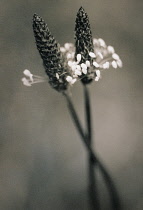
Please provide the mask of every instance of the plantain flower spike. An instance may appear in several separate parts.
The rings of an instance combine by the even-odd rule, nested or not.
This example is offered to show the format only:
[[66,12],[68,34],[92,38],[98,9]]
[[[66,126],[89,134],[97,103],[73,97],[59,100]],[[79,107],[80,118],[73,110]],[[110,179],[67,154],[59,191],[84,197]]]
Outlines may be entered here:
[[33,19],[33,29],[36,42],[37,48],[43,61],[43,64],[45,68],[47,74],[49,78],[49,81],[50,85],[58,91],[63,91],[67,89],[68,82],[67,82],[65,73],[65,69],[61,53],[60,48],[60,46],[50,32],[45,22],[41,17],[36,14],[34,14]]
[[[106,44],[104,40],[100,38],[92,38],[92,34],[91,31],[88,17],[83,8],[81,7],[77,14],[75,28],[75,45],[72,43],[65,43],[63,47],[60,46],[55,39],[51,34],[46,24],[42,18],[35,14],[33,18],[33,27],[37,48],[41,56],[47,74],[49,78],[49,82],[54,89],[61,92],[66,90],[72,86],[77,82],[81,80],[84,85],[88,84],[93,80],[97,82],[101,77],[102,71],[105,71],[111,67],[115,69],[122,68],[122,62],[119,56],[115,51],[114,47]],[[31,86],[33,84],[47,81],[48,78],[43,77],[33,74],[27,69],[23,70],[24,76],[22,79],[23,84],[27,86]]]
[[[81,6],[77,14],[75,26],[75,59],[79,53],[80,55],[81,53],[81,59],[80,63],[86,63],[86,61],[90,62],[92,59],[92,58],[89,54],[89,53],[93,53],[94,54],[92,34],[90,27],[89,19],[87,14]],[[88,68],[88,72],[86,76],[84,74],[84,77],[80,76],[82,77],[81,81],[85,84],[87,84],[91,82],[92,80],[92,76],[89,76],[90,72],[90,68]]]

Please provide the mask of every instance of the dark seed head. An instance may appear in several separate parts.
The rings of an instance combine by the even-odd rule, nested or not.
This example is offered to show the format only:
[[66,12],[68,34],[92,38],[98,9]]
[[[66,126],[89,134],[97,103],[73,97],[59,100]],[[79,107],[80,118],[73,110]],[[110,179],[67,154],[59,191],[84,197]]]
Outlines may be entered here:
[[[90,27],[89,19],[87,14],[81,6],[77,14],[75,26],[75,48],[76,46],[75,59],[77,55],[77,54],[81,54],[82,57],[80,63],[85,63],[87,59],[88,60],[91,61],[91,57],[89,56],[89,52],[94,52],[93,47],[93,42],[92,35]],[[82,82],[85,84],[87,84],[91,82],[93,80],[89,77],[88,76],[88,72],[86,77],[85,75],[83,79],[82,77]]]
[[[65,74],[63,74],[65,71],[63,63],[62,56],[60,50],[60,46],[52,35],[48,28],[46,23],[45,22],[41,17],[36,14],[34,14],[33,19],[33,29],[36,42],[37,48],[40,54],[43,61],[43,64],[45,68],[46,72],[49,77],[49,82],[53,88],[54,88],[59,91],[63,91],[63,90],[67,89],[67,82],[65,78]],[[56,73],[57,73],[62,76],[60,76],[60,80],[56,78]]]

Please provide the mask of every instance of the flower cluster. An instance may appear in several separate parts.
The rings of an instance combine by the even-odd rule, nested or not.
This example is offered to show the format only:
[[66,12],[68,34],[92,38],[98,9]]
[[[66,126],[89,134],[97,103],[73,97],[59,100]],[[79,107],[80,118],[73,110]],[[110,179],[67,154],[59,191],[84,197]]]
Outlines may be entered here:
[[47,78],[42,77],[40,76],[34,75],[27,69],[26,68],[23,72],[23,74],[26,76],[22,78],[22,81],[25,86],[30,86],[35,83],[39,83],[47,81]]
[[[75,60],[75,48],[73,44],[71,43],[66,43],[63,48],[62,46],[60,49],[63,54],[65,63],[66,63],[68,71],[68,73],[66,73],[66,79],[70,84],[74,84],[76,81],[84,79],[86,76],[89,80],[93,80],[98,81],[101,77],[101,71],[104,70],[108,69],[112,67],[116,69],[118,67],[122,68],[122,62],[118,54],[116,54],[114,48],[111,46],[107,46],[104,40],[100,38],[96,40],[94,37],[93,42],[93,52],[89,52],[88,55],[90,59],[88,59],[83,62],[81,62],[82,56],[81,54],[77,54]],[[58,76],[60,79],[59,75]]]
[[[33,29],[37,47],[43,61],[44,66],[47,74],[49,78],[49,82],[53,88],[59,91],[63,91],[67,89],[75,83],[80,80],[81,80],[83,84],[87,84],[94,80],[97,81],[101,78],[101,71],[108,69],[112,67],[116,69],[118,67],[122,68],[122,62],[118,54],[116,54],[114,48],[111,46],[107,46],[104,40],[100,38],[98,39],[92,37],[89,21],[89,19],[83,8],[81,6],[77,14],[75,30],[75,45],[71,43],[65,43],[63,47],[60,46],[55,39],[51,34],[45,22],[42,18],[35,14],[33,18]],[[23,74],[27,77],[22,78],[23,85],[30,86],[33,85],[31,84],[47,81],[48,78],[44,78],[31,74],[29,70],[24,70]]]

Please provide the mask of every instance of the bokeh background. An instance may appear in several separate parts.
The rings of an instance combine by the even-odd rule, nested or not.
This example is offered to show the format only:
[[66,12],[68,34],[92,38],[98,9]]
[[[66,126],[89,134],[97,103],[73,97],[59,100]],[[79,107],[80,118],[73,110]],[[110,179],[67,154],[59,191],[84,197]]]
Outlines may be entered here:
[[[62,45],[66,42],[74,42],[74,27],[76,14],[80,6],[84,7],[89,16],[92,30],[93,36],[97,38],[103,38],[108,45],[113,45],[120,56],[124,65],[122,69],[111,69],[102,73],[102,79],[98,83],[94,83],[90,85],[91,98],[92,102],[92,118],[94,125],[94,147],[97,153],[110,172],[117,186],[120,193],[124,210],[143,210],[143,131],[142,127],[143,121],[143,100],[142,96],[143,88],[143,71],[142,67],[143,57],[143,30],[142,25],[143,15],[142,11],[143,7],[143,1],[139,0],[135,1],[131,0],[84,0],[39,0],[1,0],[0,3],[0,76],[0,116],[1,114],[0,126],[0,210],[64,210],[68,209],[75,210],[88,210],[88,202],[87,187],[88,183],[87,172],[87,153],[75,129],[67,109],[66,102],[63,96],[51,88],[48,83],[38,84],[28,88],[23,86],[21,82],[22,73],[25,68],[30,69],[34,74],[45,76],[41,59],[36,48],[32,28],[32,17],[35,12],[44,18],[54,36]],[[73,99],[77,110],[82,121],[84,123],[83,93],[81,84],[79,83],[73,87],[72,92]],[[100,191],[100,197],[102,201],[102,209],[106,210],[110,209],[107,193],[102,178],[99,173],[98,180],[98,187]]]

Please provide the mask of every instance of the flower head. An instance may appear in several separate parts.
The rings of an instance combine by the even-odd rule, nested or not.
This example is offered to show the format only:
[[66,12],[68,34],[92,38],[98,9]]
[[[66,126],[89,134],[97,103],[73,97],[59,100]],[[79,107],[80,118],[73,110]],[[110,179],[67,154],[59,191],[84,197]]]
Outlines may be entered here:
[[[34,13],[33,20],[33,29],[36,42],[37,48],[41,56],[46,72],[49,77],[49,82],[53,88],[54,88],[59,91],[63,91],[63,90],[67,89],[67,82],[65,78],[65,74],[62,74],[65,72],[65,68],[64,67],[59,44],[57,42],[50,32],[44,20],[39,16],[35,14]],[[57,74],[60,75],[60,79],[57,79]]]
[[122,62],[119,57],[115,52],[113,47],[111,46],[107,46],[104,40],[100,38],[98,39],[92,39],[92,35],[89,22],[89,19],[86,13],[82,7],[81,7],[78,12],[77,14],[75,30],[75,38],[76,42],[75,43],[75,58],[76,60],[76,56],[80,53],[81,57],[80,64],[85,67],[84,68],[85,71],[82,71],[81,80],[84,84],[88,84],[89,83],[93,80],[98,81],[100,77],[99,71],[103,69],[108,69],[111,65],[113,68],[122,67]]
[[77,14],[75,28],[75,45],[71,43],[65,43],[63,47],[61,47],[52,35],[47,26],[44,20],[38,15],[34,14],[33,19],[33,29],[37,47],[43,62],[48,78],[45,78],[31,74],[30,70],[24,70],[24,74],[25,76],[22,80],[23,84],[27,86],[31,86],[32,84],[47,81],[49,77],[49,82],[52,87],[61,92],[66,90],[75,83],[80,80],[83,84],[87,84],[94,80],[97,81],[101,78],[101,71],[108,69],[112,67],[116,69],[118,67],[122,68],[122,62],[118,54],[116,54],[114,48],[111,46],[106,45],[105,41],[101,38],[97,39],[92,37],[90,26],[89,19],[86,13],[81,6]]
[[100,38],[96,40],[94,37],[93,42],[93,50],[92,52],[88,52],[88,58],[90,59],[85,59],[83,63],[82,60],[82,56],[83,55],[79,54],[76,55],[76,47],[71,43],[67,43],[62,47],[60,48],[63,54],[63,56],[66,68],[68,73],[66,79],[70,84],[72,84],[80,80],[84,83],[88,83],[92,81],[93,80],[98,81],[101,77],[101,71],[103,71],[112,67],[116,69],[118,67],[122,68],[122,62],[118,54],[116,54],[114,48],[111,46],[107,46],[104,40]]
[[[75,26],[75,58],[76,60],[76,56],[79,54],[81,55],[81,59],[80,63],[86,63],[84,62],[88,61],[90,62],[92,58],[90,57],[89,52],[92,53],[93,53],[93,42],[92,35],[90,27],[89,19],[87,14],[81,6],[77,14]],[[91,82],[92,80],[93,79],[86,76],[85,76],[81,79],[82,81],[82,82],[86,84]],[[90,68],[88,68],[87,70],[88,72]]]

